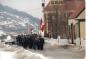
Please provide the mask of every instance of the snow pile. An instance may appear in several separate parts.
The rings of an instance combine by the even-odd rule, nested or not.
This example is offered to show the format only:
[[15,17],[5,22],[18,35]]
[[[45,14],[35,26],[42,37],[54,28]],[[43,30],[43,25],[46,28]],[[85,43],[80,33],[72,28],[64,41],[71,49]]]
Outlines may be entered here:
[[12,37],[8,35],[6,39],[3,40],[6,42],[13,42],[13,41]]
[[0,31],[0,36],[5,35],[7,34],[1,30]]
[[2,51],[0,51],[0,59],[14,59],[13,56],[14,56],[14,52]]
[[68,39],[59,39],[58,43],[60,44],[58,45],[65,45],[69,44],[68,41]]
[[63,45],[67,45],[68,44],[68,40],[66,39],[56,39],[50,38],[52,39],[46,39],[45,42],[49,45],[54,46]]
[[16,56],[15,54],[16,59],[49,59],[40,54],[29,52],[31,51],[25,50],[18,50],[20,51],[16,51]]
[[46,42],[52,46],[53,45],[58,45],[58,40],[54,39],[49,39],[51,40],[46,40]]
[[13,49],[10,45],[6,45],[3,41],[3,43],[0,43],[0,50],[7,51],[13,51],[17,49],[13,47]]
[[3,43],[0,43],[0,59],[51,59],[46,57],[45,58],[42,54],[34,53],[33,53],[29,51],[17,46],[13,46],[7,45]]

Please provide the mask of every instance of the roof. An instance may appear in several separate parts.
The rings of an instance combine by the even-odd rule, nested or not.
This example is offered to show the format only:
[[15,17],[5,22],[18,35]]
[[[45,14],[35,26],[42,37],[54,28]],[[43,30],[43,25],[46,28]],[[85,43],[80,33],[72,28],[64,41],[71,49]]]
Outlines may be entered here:
[[85,8],[85,1],[83,0],[72,0],[68,1],[64,0],[66,1],[65,4],[66,10],[68,11],[70,16],[69,15],[69,19],[73,19],[76,18],[79,13]]
[[44,12],[47,11],[57,11],[55,10],[59,8],[59,10],[64,10],[64,5],[51,5],[51,2],[49,2],[47,6],[44,8]]
[[59,8],[60,12],[62,9],[64,11],[68,11],[69,13],[69,19],[73,19],[77,17],[80,12],[85,8],[85,1],[83,0],[64,0],[64,4],[62,5],[54,5],[54,6],[50,4],[50,1],[48,4],[44,9],[44,13],[46,11],[55,11],[56,9],[54,8],[58,8],[57,9]]
[[80,19],[78,20],[82,19],[81,20],[84,19],[85,19],[85,9],[83,9],[80,13],[78,17],[75,19]]

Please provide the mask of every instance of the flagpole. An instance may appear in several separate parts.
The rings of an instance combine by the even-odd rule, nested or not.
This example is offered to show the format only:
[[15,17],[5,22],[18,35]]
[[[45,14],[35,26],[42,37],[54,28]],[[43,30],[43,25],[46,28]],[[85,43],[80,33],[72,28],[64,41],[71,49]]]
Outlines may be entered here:
[[[43,12],[45,5],[45,0],[42,0],[42,6],[43,10],[41,11]],[[42,22],[44,22],[44,14],[42,13]],[[41,34],[43,38],[44,36],[44,31],[41,31]]]

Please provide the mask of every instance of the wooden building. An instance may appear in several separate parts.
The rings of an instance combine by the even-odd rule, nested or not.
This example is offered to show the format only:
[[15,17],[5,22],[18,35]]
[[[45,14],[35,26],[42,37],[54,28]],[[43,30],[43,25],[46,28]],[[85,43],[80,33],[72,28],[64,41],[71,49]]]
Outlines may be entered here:
[[68,25],[67,21],[68,23],[67,16],[65,10],[65,9],[64,5],[65,7],[64,2],[63,0],[50,0],[49,4],[44,8],[44,17],[46,25],[45,34],[45,36],[54,37],[52,38],[57,38],[59,36],[62,38],[67,38],[67,23]]
[[76,25],[78,27],[75,29],[79,30],[75,32],[79,34],[77,35],[76,33],[76,37],[79,38],[79,42],[77,42],[79,45],[80,43],[80,45],[85,47],[86,35],[85,37],[86,33],[85,26],[86,26],[85,21],[85,7],[79,14],[76,19],[78,21]]
[[77,19],[76,19],[79,15],[81,11],[85,8],[85,1],[83,0],[50,0],[50,1],[46,7],[45,6],[43,13],[44,11],[44,20],[46,24],[45,32],[45,36],[54,37],[52,38],[57,38],[59,36],[62,38],[66,38],[70,39],[72,44],[74,44],[74,40],[81,34],[77,33],[77,29],[75,28],[78,28],[79,29],[76,24],[78,23]]
[[76,43],[73,41],[76,41],[74,40],[78,38],[80,34],[78,33],[79,31],[78,24],[77,26],[78,22],[77,19],[76,19],[85,7],[85,1],[83,0],[64,0],[65,2],[64,1],[66,9],[66,10],[69,15],[68,20],[68,25],[69,31],[68,29],[69,33],[69,39],[71,39],[73,44]]

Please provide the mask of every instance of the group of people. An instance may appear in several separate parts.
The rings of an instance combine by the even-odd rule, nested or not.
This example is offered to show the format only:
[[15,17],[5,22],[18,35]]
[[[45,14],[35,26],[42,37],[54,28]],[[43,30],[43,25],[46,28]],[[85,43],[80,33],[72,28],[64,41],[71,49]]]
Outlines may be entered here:
[[29,47],[30,49],[34,49],[37,50],[35,49],[42,50],[43,50],[44,44],[45,43],[44,38],[43,38],[39,35],[35,34],[32,34],[28,35],[18,35],[16,38],[16,44],[20,46],[23,46],[25,48]]

